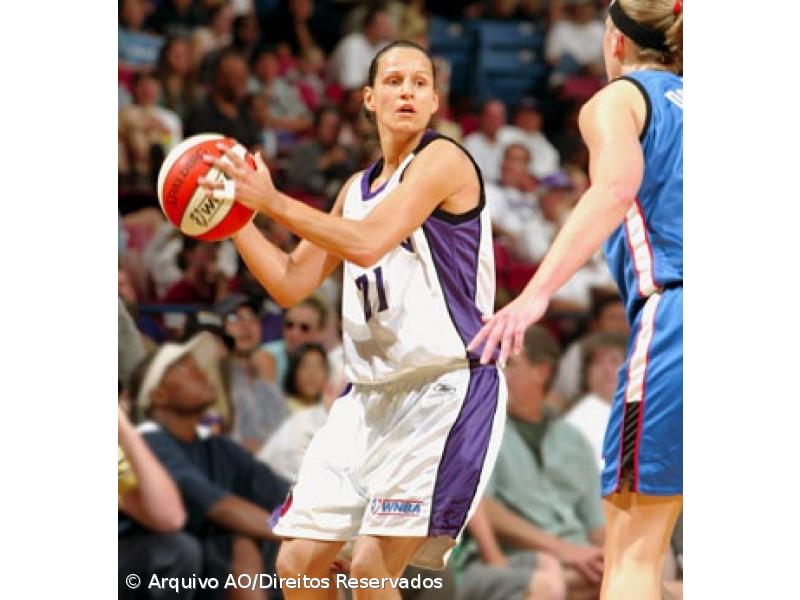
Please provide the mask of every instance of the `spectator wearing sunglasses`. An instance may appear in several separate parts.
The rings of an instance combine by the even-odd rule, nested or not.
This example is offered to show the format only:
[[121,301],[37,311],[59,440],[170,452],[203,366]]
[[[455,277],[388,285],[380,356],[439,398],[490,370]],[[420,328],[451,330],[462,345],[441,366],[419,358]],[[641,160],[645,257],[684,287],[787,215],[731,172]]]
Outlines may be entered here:
[[301,345],[321,343],[324,331],[328,321],[330,310],[326,302],[318,296],[310,296],[286,311],[283,322],[283,338],[267,343],[261,347],[269,353],[273,365],[266,368],[267,377],[273,382],[283,382],[288,368],[288,356],[295,352]]

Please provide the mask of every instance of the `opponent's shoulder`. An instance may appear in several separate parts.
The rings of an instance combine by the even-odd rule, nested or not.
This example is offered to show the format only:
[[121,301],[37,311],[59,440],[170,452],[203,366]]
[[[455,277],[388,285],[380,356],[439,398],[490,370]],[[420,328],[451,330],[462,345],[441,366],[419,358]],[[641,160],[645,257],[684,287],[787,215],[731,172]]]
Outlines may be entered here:
[[649,98],[641,85],[635,79],[622,77],[614,80],[599,91],[581,108],[579,115],[579,126],[582,132],[587,132],[607,124],[614,125],[631,118],[635,119],[638,130],[643,134],[649,119],[650,111]]

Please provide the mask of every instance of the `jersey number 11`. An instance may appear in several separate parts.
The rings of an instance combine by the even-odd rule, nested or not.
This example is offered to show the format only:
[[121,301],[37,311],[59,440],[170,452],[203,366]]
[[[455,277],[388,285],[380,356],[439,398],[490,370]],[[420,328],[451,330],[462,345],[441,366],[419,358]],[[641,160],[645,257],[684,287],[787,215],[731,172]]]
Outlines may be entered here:
[[[363,304],[365,321],[369,321],[372,316],[372,309],[369,297],[369,281],[366,274],[363,274],[354,280],[357,287],[363,293]],[[377,288],[378,304],[378,313],[387,309],[388,307],[382,273],[382,267],[378,267],[373,270],[375,277],[375,283]]]

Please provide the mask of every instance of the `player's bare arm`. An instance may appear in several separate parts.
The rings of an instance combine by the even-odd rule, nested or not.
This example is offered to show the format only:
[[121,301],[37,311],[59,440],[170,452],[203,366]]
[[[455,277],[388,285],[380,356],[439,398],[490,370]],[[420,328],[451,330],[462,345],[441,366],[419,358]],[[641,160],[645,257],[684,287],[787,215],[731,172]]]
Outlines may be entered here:
[[486,341],[480,360],[485,363],[490,360],[495,348],[500,345],[500,361],[504,361],[511,352],[520,353],[525,329],[544,315],[551,297],[597,250],[623,219],[633,202],[642,180],[644,161],[639,139],[645,108],[641,94],[628,82],[619,82],[610,85],[592,98],[581,110],[579,125],[590,154],[590,174],[591,184],[557,236],[533,278],[518,297],[488,321],[468,347],[473,350]]
[[[281,307],[289,307],[301,301],[316,289],[341,264],[341,258],[323,248],[302,239],[292,253],[286,253],[267,241],[255,226],[251,223],[234,235],[233,242],[250,271]],[[331,211],[331,215],[341,216],[344,199],[354,175],[343,185]],[[259,169],[266,169],[259,155],[255,158]]]
[[[302,238],[345,260],[364,267],[372,265],[419,227],[437,207],[454,213],[464,212],[474,207],[478,189],[478,182],[468,158],[454,144],[438,140],[433,142],[420,153],[426,160],[413,160],[401,183],[368,217],[361,221],[347,219],[333,213],[326,214],[277,191],[267,173],[254,171],[235,154],[225,152],[230,164],[219,160],[213,163],[235,181],[235,199],[240,202],[273,218]],[[210,188],[214,188],[213,182],[203,182]]]

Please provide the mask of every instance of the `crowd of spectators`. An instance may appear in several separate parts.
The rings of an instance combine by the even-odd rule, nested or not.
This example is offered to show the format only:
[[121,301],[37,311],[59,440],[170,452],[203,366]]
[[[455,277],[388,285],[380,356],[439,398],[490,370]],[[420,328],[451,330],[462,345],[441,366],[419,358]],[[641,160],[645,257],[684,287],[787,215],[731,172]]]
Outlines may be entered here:
[[[549,73],[542,86],[517,103],[494,97],[479,104],[469,97],[450,97],[448,60],[434,55],[441,103],[430,126],[464,144],[481,168],[494,229],[499,308],[524,286],[588,183],[587,156],[576,123],[581,103],[604,84],[601,47],[603,1],[580,0],[392,1],[380,3],[319,0],[119,0],[119,194],[120,572],[164,576],[272,572],[277,544],[269,528],[269,516],[284,500],[309,441],[345,387],[340,327],[341,271],[335,272],[313,296],[284,311],[260,287],[228,241],[212,244],[186,238],[162,218],[155,192],[155,180],[163,157],[184,137],[210,131],[230,136],[264,157],[279,188],[325,211],[348,176],[376,161],[380,151],[374,131],[361,106],[361,92],[373,54],[394,38],[408,38],[428,47],[428,23],[433,17],[465,22],[474,19],[533,22],[547,33],[542,58]],[[629,333],[624,310],[600,255],[559,291],[543,324],[527,331],[524,354],[508,363],[509,414],[498,465],[481,508],[444,576],[448,584],[428,598],[595,598],[602,567],[603,518],[599,495],[600,446]],[[257,216],[255,223],[264,236],[288,252],[298,241],[280,225]],[[219,591],[195,590],[181,597],[224,597]],[[135,597],[121,584],[119,597]],[[250,597],[269,597],[257,589]]]

